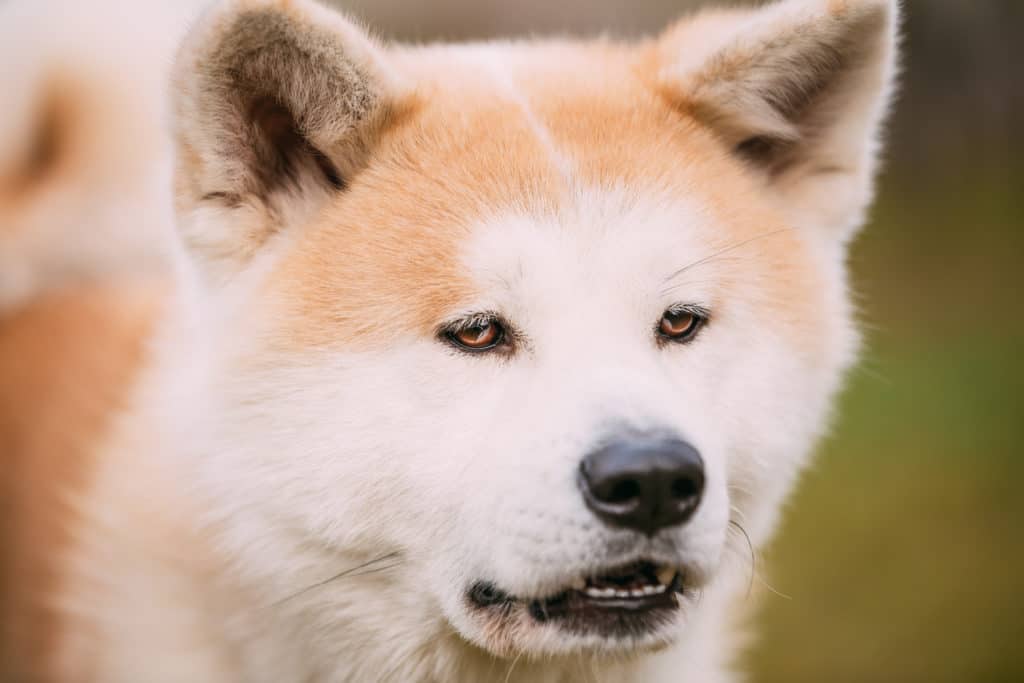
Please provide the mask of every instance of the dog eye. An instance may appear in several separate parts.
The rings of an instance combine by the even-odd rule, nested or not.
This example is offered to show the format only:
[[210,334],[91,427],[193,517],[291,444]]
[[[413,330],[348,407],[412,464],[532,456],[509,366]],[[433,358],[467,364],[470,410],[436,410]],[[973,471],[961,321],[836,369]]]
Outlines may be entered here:
[[669,309],[663,315],[658,326],[658,334],[665,339],[677,342],[683,342],[691,340],[700,329],[706,320],[706,316],[693,310],[675,310]]
[[473,351],[485,351],[496,347],[504,341],[506,335],[504,327],[497,321],[486,321],[474,325],[447,332],[445,336],[456,346]]

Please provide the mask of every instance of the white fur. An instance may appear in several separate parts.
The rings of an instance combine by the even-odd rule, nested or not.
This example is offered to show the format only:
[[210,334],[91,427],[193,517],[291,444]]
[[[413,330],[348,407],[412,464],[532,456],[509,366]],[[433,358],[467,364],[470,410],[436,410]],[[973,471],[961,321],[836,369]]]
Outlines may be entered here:
[[[195,392],[210,399],[184,421],[197,436],[189,466],[216,522],[225,528],[223,552],[244,561],[235,569],[238,582],[262,587],[255,612],[347,568],[388,553],[401,553],[392,570],[337,581],[290,600],[258,619],[246,613],[244,639],[255,643],[245,680],[275,680],[302,671],[331,680],[483,680],[510,669],[455,637],[454,632],[479,643],[478,624],[464,607],[463,592],[475,578],[486,577],[520,596],[544,596],[580,574],[644,556],[688,565],[711,581],[702,600],[685,606],[677,627],[651,636],[645,643],[676,642],[676,649],[636,666],[593,669],[599,680],[649,680],[648,664],[704,682],[721,670],[725,608],[751,572],[743,538],[727,533],[731,514],[743,522],[756,546],[768,539],[776,508],[808,454],[854,344],[841,314],[824,334],[847,339],[821,367],[811,370],[759,317],[757,295],[711,327],[692,348],[658,349],[649,332],[663,309],[679,300],[719,305],[710,295],[716,267],[710,262],[666,297],[660,288],[684,259],[698,262],[716,249],[708,211],[670,198],[634,198],[583,190],[562,215],[545,222],[531,216],[498,216],[478,229],[463,258],[490,298],[471,304],[472,310],[501,310],[530,332],[530,352],[507,363],[455,356],[430,339],[375,353],[266,358],[264,349],[245,343],[274,321],[226,318],[207,384]],[[585,508],[572,480],[579,459],[594,442],[622,424],[676,429],[699,446],[708,468],[708,490],[697,517],[684,528],[646,541],[603,527]],[[512,669],[510,680],[569,680],[580,674],[580,654],[541,664],[532,657],[608,649],[597,639],[570,637],[547,626],[526,634],[521,645],[536,652]],[[838,262],[828,277],[841,290]],[[747,330],[762,322],[755,344]]]
[[[200,0],[152,0],[131,5],[105,0],[82,3],[57,0],[16,1],[0,3],[0,60],[6,65],[0,82],[8,105],[0,122],[0,188],[7,191],[0,199],[0,312],[17,307],[43,291],[112,272],[145,273],[162,269],[173,235],[171,215],[171,143],[164,133],[167,120],[167,74],[175,46],[186,29],[186,20]],[[57,107],[56,155],[75,167],[58,167],[40,186],[10,190],[4,185],[17,179],[51,107]]]
[[[819,353],[807,354],[774,326],[775,303],[754,278],[732,284],[733,298],[722,300],[722,249],[733,261],[755,263],[761,244],[723,244],[724,218],[700,199],[643,187],[595,188],[579,182],[569,159],[509,80],[503,89],[573,192],[553,212],[497,211],[474,224],[457,257],[482,296],[445,314],[498,310],[521,329],[525,338],[515,356],[467,358],[432,337],[408,335],[374,349],[288,352],[266,341],[279,322],[273,306],[255,305],[295,236],[277,231],[210,291],[193,274],[165,325],[136,407],[112,439],[113,456],[81,507],[93,526],[77,545],[78,579],[68,590],[77,614],[100,614],[98,632],[66,644],[67,669],[103,642],[128,656],[96,657],[100,681],[131,681],[162,671],[164,680],[259,681],[731,681],[731,611],[746,589],[750,568],[746,542],[728,523],[741,522],[756,548],[769,540],[781,502],[806,462],[856,347],[845,283],[843,242],[867,202],[881,94],[857,105],[862,124],[844,140],[859,139],[856,173],[839,181],[842,208],[829,216],[830,185],[795,180],[778,193],[791,203],[779,210],[799,232],[795,249],[807,251],[820,290],[808,293],[827,314],[814,332]],[[508,651],[497,651],[463,597],[474,580],[488,579],[520,597],[543,597],[580,575],[642,557],[684,566],[701,582],[702,598],[686,598],[675,622],[636,640],[576,636],[520,615]],[[623,427],[670,429],[697,445],[706,464],[708,489],[693,520],[649,538],[603,525],[587,509],[574,482],[579,460],[596,442]],[[188,239],[215,261],[231,257],[216,250],[242,241],[239,215],[259,208],[202,207],[187,216]],[[652,332],[665,309],[682,301],[710,308],[713,321],[691,345],[659,347]],[[120,536],[103,534],[126,509],[146,511],[148,521],[196,545],[165,548],[139,524]],[[114,586],[91,575],[112,548],[125,575]],[[472,47],[500,82],[506,45]],[[379,561],[336,581],[328,578],[372,560]]]

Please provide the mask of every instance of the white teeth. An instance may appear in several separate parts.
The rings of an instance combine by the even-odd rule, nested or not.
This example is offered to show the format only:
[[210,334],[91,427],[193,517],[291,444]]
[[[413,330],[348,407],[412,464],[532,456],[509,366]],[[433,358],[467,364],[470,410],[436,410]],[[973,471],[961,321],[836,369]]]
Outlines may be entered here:
[[598,599],[603,599],[616,598],[620,599],[633,598],[641,598],[664,593],[668,588],[663,585],[650,585],[628,590],[620,590],[612,588],[587,588],[583,591],[587,596]]
[[675,568],[666,566],[658,569],[656,575],[658,580],[662,586],[667,586],[672,583],[677,573]]
[[678,568],[667,566],[658,568],[655,572],[657,583],[649,583],[636,587],[625,588],[611,587],[599,587],[591,585],[589,581],[582,578],[576,579],[568,586],[572,589],[579,591],[592,598],[599,599],[619,599],[642,598],[666,593],[673,584],[679,572]]

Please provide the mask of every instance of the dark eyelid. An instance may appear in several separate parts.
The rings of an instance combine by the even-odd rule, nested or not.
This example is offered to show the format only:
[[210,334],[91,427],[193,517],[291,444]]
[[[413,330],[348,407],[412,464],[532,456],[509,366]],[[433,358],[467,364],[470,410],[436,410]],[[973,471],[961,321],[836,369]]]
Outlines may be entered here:
[[441,335],[451,334],[466,330],[474,327],[497,323],[507,330],[509,328],[498,314],[493,312],[486,311],[474,313],[442,323],[438,328],[438,334]]
[[664,313],[679,314],[683,313],[693,315],[705,322],[711,317],[711,313],[708,307],[697,304],[691,304],[677,303],[669,306]]

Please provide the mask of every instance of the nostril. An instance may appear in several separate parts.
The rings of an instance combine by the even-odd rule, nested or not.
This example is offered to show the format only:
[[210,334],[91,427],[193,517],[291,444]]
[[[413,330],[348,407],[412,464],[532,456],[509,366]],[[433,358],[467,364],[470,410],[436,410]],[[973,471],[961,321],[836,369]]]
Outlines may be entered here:
[[671,494],[674,499],[678,501],[688,501],[699,495],[701,491],[696,480],[687,476],[686,478],[677,478],[673,480],[671,487]]
[[640,497],[641,493],[641,487],[638,481],[634,479],[628,479],[616,482],[609,493],[604,499],[606,503],[625,503],[633,501]]

